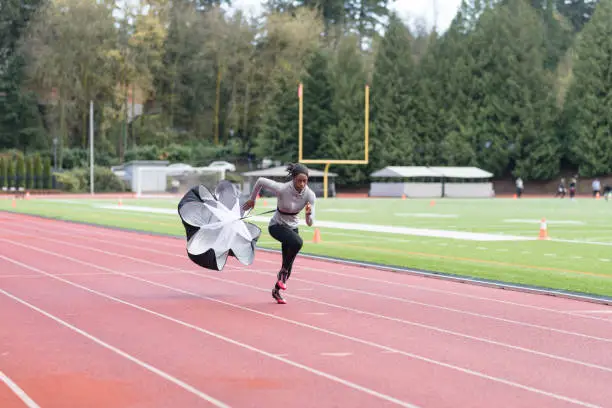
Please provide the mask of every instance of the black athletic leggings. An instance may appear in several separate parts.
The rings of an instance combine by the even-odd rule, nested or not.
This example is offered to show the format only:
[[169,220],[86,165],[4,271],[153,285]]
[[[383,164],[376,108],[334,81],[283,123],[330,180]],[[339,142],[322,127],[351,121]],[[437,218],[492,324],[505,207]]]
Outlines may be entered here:
[[268,229],[272,237],[282,243],[282,267],[286,269],[290,275],[295,258],[303,246],[303,241],[299,234],[298,228],[292,229],[283,225],[276,224],[274,225],[270,225]]

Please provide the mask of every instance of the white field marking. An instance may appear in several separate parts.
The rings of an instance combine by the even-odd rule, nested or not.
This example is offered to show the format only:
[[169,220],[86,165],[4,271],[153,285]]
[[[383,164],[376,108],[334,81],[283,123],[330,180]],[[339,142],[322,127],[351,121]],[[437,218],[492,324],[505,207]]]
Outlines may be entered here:
[[[356,390],[393,403],[397,405],[409,408],[417,408],[416,406],[406,402],[338,377],[333,375],[276,355],[247,344],[224,336],[200,327],[138,305],[107,294],[50,274],[39,269],[4,256],[0,254],[0,258],[25,268],[44,274],[68,284],[86,291],[155,316],[208,335],[217,339],[265,356],[304,370],[316,375],[339,383]],[[568,401],[590,407],[591,405],[580,401],[554,394],[550,394],[551,397]],[[179,292],[199,297],[197,294],[164,285],[156,285]],[[548,392],[533,389],[537,392],[548,395]],[[209,401],[214,404],[216,400],[210,397]],[[227,407],[218,401],[218,406]],[[129,277],[131,276],[127,274],[117,273]],[[431,361],[440,364],[445,364],[433,360]],[[220,302],[229,305],[233,304],[226,302]],[[193,388],[191,392],[199,392]],[[376,345],[376,343],[371,344],[381,347],[385,346]],[[41,313],[46,314],[46,312],[41,311]],[[360,341],[360,339],[355,339],[355,341]],[[202,393],[202,397],[207,395]],[[522,386],[524,389],[529,387]],[[4,292],[1,288],[0,291]]]
[[581,259],[584,257],[580,256],[572,256],[572,259]]
[[[2,289],[0,290],[4,295],[32,309],[62,325],[85,337],[103,347],[123,357],[165,379],[173,383],[204,400],[208,401],[216,407],[229,408],[229,406],[205,393],[167,373],[109,344],[81,329],[37,307]],[[11,262],[16,262],[11,259],[0,255],[0,257]],[[24,266],[22,263],[20,266]]]
[[348,352],[322,352],[324,353],[319,353],[323,356],[340,357],[344,357],[352,355],[354,353]]
[[486,250],[489,248],[485,247],[478,247],[475,249],[482,250]]
[[[405,235],[423,236],[463,240],[482,241],[527,241],[534,240],[537,238],[529,237],[504,235],[455,231],[390,226],[327,221],[317,221],[316,225],[319,227],[345,230],[364,231]],[[95,207],[116,210],[132,211],[152,213],[179,214],[176,210],[163,209],[150,207],[99,205]],[[271,217],[258,216],[254,216],[247,219],[254,222],[268,222]],[[299,225],[306,225],[302,219]]]
[[608,246],[612,246],[612,242],[588,241],[590,240],[579,240],[559,239],[553,238],[549,241],[556,242],[570,243],[585,244],[591,245]]
[[[546,219],[547,224],[556,225],[554,224],[563,225],[587,225],[583,221],[571,220],[550,220]],[[504,219],[503,222],[508,223],[520,223],[533,224],[537,224],[541,223],[541,218],[540,220],[532,219]]]
[[610,259],[608,259],[602,258],[604,259],[598,259],[602,262],[610,262]]
[[[338,305],[314,299],[293,295],[292,297],[309,302],[359,314],[370,316],[439,332],[520,351],[601,370],[612,372],[612,368],[597,365],[585,362],[517,346],[469,335],[424,324],[364,311],[357,309]],[[315,326],[252,309],[170,286],[162,284],[121,272],[112,272],[122,276],[181,293],[190,295],[242,310],[251,312],[293,324],[366,344],[393,350],[398,353],[431,362],[438,363],[421,356],[417,356],[398,350],[334,332]],[[168,269],[175,269],[198,277],[249,288],[268,293],[268,289],[223,278],[218,278],[172,267]],[[73,261],[84,265],[104,270],[113,271],[110,269],[42,249],[32,248],[37,251]],[[259,271],[247,270],[251,273],[257,273],[267,275],[271,274]],[[244,271],[248,269],[230,267],[230,268]],[[463,371],[461,367],[450,367]],[[38,268],[24,266],[38,271]]]
[[[381,240],[392,242],[405,243],[414,242],[414,240],[402,238],[398,238],[381,236],[377,236],[374,238],[370,238],[369,242],[371,242],[371,239]],[[355,237],[363,238],[365,236],[362,234],[356,234],[344,233],[332,231],[325,231],[325,235]],[[420,243],[427,242],[424,240],[419,240]]]
[[394,213],[393,216],[404,217],[426,218],[458,218],[458,215],[454,214],[447,214],[427,213]]
[[0,377],[2,380],[17,396],[28,408],[40,408],[40,406],[33,401],[20,387],[5,374],[0,370]]
[[305,314],[312,315],[316,315],[323,316],[321,315],[326,315],[329,313],[323,312],[310,312]]
[[327,212],[346,213],[364,213],[368,212],[368,210],[360,209],[317,209],[317,212]]
[[[371,281],[413,288],[433,292],[456,295],[457,296],[495,302],[505,304],[556,313],[570,315],[578,317],[609,322],[609,320],[590,316],[575,315],[559,310],[501,300],[438,289],[430,288],[423,286],[393,282],[381,279],[363,277],[336,272],[332,272],[326,269],[315,268],[304,266],[303,269],[356,279]],[[121,243],[116,240],[111,241],[98,238],[88,237],[88,239],[124,247],[137,249],[149,252],[167,255],[183,259],[184,256],[169,252],[157,250],[129,244]],[[53,232],[47,231],[47,234],[66,235],[71,236],[74,234],[59,232],[55,229]],[[67,225],[61,224],[67,231],[82,230],[81,228],[72,228]],[[313,291],[315,288],[299,288],[298,291]],[[262,262],[276,264],[274,261],[263,259]],[[137,240],[150,242],[146,238],[139,239]],[[95,235],[103,235],[94,230]],[[580,260],[583,257],[573,257]],[[531,253],[528,251],[523,251],[523,253]],[[51,241],[60,242],[56,240],[50,239]],[[23,236],[28,234],[19,234]],[[460,247],[466,245],[459,245]]]
[[[508,380],[435,360],[376,343],[335,332],[315,326],[270,314],[208,297],[170,286],[157,283],[122,273],[116,272],[121,275],[146,282],[156,286],[163,287],[171,290],[220,303],[232,307],[266,316],[300,326],[339,337],[359,343],[396,353],[479,377],[483,378],[557,399],[588,407],[597,407],[588,403],[528,386]],[[222,336],[202,328],[128,302],[104,293],[100,292],[61,278],[56,278],[52,275],[33,267],[0,255],[4,259],[24,267],[50,276],[71,285],[117,302],[154,315],[159,317],[210,335],[214,337],[248,349],[297,367],[367,393],[400,405],[410,407],[414,406],[360,386],[334,376],[274,355],[256,348]],[[222,281],[219,277],[214,279]],[[269,290],[261,288],[261,290]]]

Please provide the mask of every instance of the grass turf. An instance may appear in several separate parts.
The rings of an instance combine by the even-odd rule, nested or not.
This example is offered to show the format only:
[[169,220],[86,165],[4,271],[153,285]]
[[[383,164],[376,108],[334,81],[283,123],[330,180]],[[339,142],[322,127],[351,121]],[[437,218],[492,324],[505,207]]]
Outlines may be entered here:
[[[317,220],[392,226],[515,235],[537,238],[540,218],[545,217],[548,222],[550,241],[507,241],[495,242],[415,236],[320,227],[322,242],[312,243],[314,228],[300,227],[305,244],[302,252],[314,254],[438,272],[612,297],[612,231],[608,225],[612,204],[603,200],[581,199],[576,201],[547,199],[437,200],[433,203],[427,200],[371,199],[330,199],[317,201]],[[99,207],[118,204],[116,200],[57,200],[34,199],[17,201],[14,209],[10,200],[0,200],[0,210],[14,211],[57,218],[182,236],[184,232],[176,211],[177,200],[157,199],[123,199],[123,205],[171,210],[174,214],[161,214],[149,211],[136,212]],[[280,245],[269,236],[265,223],[257,222],[264,232],[258,246],[279,250]],[[275,200],[267,198],[265,208],[259,200],[254,214],[275,208]]]

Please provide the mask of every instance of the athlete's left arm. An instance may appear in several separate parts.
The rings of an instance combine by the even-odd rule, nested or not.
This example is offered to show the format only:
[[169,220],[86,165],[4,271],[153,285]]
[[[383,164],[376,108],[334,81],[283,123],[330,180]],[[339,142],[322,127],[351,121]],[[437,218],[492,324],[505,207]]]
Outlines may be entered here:
[[315,194],[311,192],[307,205],[306,216],[306,222],[308,226],[312,226],[314,224],[315,214],[315,204],[316,198]]

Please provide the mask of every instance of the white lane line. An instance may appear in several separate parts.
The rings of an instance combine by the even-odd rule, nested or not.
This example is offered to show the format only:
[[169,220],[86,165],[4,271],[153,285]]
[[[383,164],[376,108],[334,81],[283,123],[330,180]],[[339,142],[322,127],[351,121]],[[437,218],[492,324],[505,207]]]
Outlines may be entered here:
[[317,315],[319,316],[326,315],[329,313],[323,312],[310,312],[305,314],[312,315]]
[[[103,347],[123,357],[148,370],[167,380],[192,393],[200,398],[209,402],[217,407],[225,408],[229,408],[230,406],[222,402],[169,374],[107,343],[85,331],[61,319],[14,295],[0,288],[1,293],[10,298],[47,317],[94,342]],[[16,263],[15,261],[0,255],[0,257],[10,262]],[[24,266],[22,263],[20,266]]]
[[22,389],[13,381],[5,374],[0,370],[0,378],[17,396],[17,397],[21,399],[28,408],[41,408],[38,404],[32,400],[32,398],[27,395],[23,389]]
[[[294,367],[302,369],[316,375],[339,383],[356,390],[393,403],[400,406],[410,408],[417,408],[416,406],[388,395],[373,390],[333,375],[276,355],[238,341],[213,332],[203,328],[171,317],[107,294],[53,275],[37,268],[20,262],[0,254],[0,258],[24,268],[32,270],[41,273],[70,285],[116,302],[150,314],[155,316],[192,329],[223,341],[285,363]],[[167,287],[168,288],[177,291],[177,288]],[[225,407],[227,405],[217,405]]]
[[[593,405],[577,400],[528,386],[508,380],[439,361],[362,339],[331,331],[326,329],[263,312],[216,299],[207,297],[193,292],[158,283],[124,273],[116,272],[117,274],[148,283],[152,285],[169,289],[178,292],[209,300],[218,303],[242,310],[248,311],[328,334],[370,346],[376,348],[399,354],[483,378],[554,398],[575,403],[585,406],[593,407]],[[205,330],[198,327],[179,321],[168,316],[160,316],[185,325],[199,331]],[[101,269],[113,271],[109,269],[73,258],[73,262],[84,264]],[[72,258],[49,251],[32,248],[39,251],[60,257],[70,259]],[[573,361],[579,364],[602,369],[608,371],[612,371],[612,369],[596,366],[588,363]],[[253,288],[268,292],[268,289],[254,287],[250,285],[233,282],[238,285]],[[59,281],[60,280],[77,287],[82,286],[58,277]],[[156,315],[160,315],[159,313],[142,308],[140,306],[129,304],[139,309],[143,309]],[[100,293],[85,287],[81,287],[86,290],[101,294],[99,295],[112,298],[108,295]],[[232,282],[226,279],[214,278],[210,277],[214,280],[218,280],[228,283]],[[551,357],[566,361],[571,361],[573,360],[561,357],[551,356]],[[37,268],[22,264],[25,267],[34,270],[41,271]],[[191,272],[194,275],[207,278],[206,276]],[[371,314],[366,312],[358,311],[356,313],[365,314]],[[117,299],[120,303],[128,303],[122,300]],[[546,355],[545,353],[534,352],[537,354]]]
[[354,353],[348,352],[325,352],[323,353],[319,353],[323,356],[340,357],[346,357],[351,355]]

